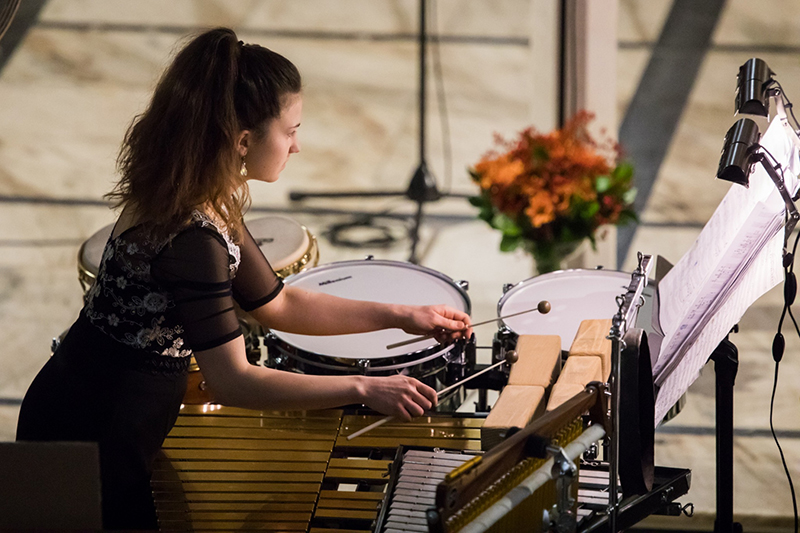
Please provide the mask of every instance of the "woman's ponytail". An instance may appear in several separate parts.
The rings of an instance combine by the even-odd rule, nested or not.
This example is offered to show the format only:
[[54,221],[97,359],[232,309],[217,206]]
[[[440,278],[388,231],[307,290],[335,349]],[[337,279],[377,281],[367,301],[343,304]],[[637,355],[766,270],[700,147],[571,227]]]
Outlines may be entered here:
[[[209,206],[228,227],[233,236],[237,237],[243,211],[249,201],[249,196],[236,171],[239,163],[235,148],[236,137],[243,128],[262,134],[267,122],[279,116],[285,95],[301,90],[300,76],[293,64],[278,54],[257,45],[243,45],[231,29],[219,28],[200,34],[182,49],[159,81],[148,109],[134,119],[125,136],[118,159],[121,178],[114,190],[107,195],[117,206],[130,203],[135,206],[138,219],[152,223],[157,233],[164,233],[189,219],[193,210]],[[233,192],[240,189],[238,198]]]

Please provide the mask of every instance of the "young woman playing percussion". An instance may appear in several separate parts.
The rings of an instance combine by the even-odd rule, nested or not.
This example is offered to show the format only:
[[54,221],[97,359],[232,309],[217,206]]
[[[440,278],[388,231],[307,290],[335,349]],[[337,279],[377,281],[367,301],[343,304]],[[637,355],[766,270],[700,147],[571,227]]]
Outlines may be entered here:
[[273,182],[300,147],[297,136],[302,110],[301,81],[296,67],[289,60],[261,46],[242,43],[230,29],[216,29],[199,35],[180,51],[157,85],[149,108],[134,120],[125,137],[118,161],[121,179],[109,196],[123,209],[104,251],[99,273],[82,311],[57,350],[32,383],[22,404],[18,425],[17,440],[75,440],[99,442],[101,465],[104,528],[155,529],[157,524],[149,483],[153,460],[177,416],[186,385],[186,370],[193,354],[215,398],[226,405],[271,409],[312,409],[362,403],[378,411],[406,420],[436,405],[436,391],[414,379],[399,375],[385,377],[300,375],[248,364],[233,301],[266,327],[294,333],[328,335],[397,328],[413,334],[439,333],[440,341],[471,335],[467,314],[444,306],[406,306],[347,300],[282,285],[241,220],[249,200],[246,180]]

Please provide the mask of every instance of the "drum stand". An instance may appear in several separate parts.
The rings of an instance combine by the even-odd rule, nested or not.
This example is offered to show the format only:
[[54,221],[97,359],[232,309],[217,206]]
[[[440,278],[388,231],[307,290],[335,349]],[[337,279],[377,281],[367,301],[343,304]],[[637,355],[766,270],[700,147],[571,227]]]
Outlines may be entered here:
[[422,223],[424,203],[437,201],[445,197],[467,198],[472,195],[466,194],[442,193],[438,188],[434,177],[428,169],[425,156],[426,72],[427,39],[426,22],[426,0],[420,0],[419,10],[419,163],[405,191],[355,191],[333,192],[290,192],[289,197],[291,201],[299,201],[311,198],[352,198],[405,197],[417,203],[413,221],[413,225],[409,231],[411,246],[409,262],[418,263],[417,247],[419,243],[419,230]]

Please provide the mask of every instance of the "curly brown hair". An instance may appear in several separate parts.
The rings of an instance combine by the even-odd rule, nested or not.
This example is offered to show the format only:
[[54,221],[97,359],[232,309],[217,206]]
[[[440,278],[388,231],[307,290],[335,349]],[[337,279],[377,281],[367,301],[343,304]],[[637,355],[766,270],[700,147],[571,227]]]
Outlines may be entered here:
[[235,146],[238,133],[248,129],[258,136],[265,135],[269,121],[278,117],[288,96],[300,93],[302,86],[299,71],[288,59],[262,46],[242,43],[231,29],[217,28],[196,36],[177,55],[158,83],[148,109],[134,118],[126,133],[117,161],[121,178],[112,191],[106,195],[115,207],[131,205],[136,210],[136,218],[151,225],[155,234],[165,234],[186,223],[195,209],[210,209],[237,241],[241,231],[242,216],[250,201],[248,186],[239,174],[240,162]]

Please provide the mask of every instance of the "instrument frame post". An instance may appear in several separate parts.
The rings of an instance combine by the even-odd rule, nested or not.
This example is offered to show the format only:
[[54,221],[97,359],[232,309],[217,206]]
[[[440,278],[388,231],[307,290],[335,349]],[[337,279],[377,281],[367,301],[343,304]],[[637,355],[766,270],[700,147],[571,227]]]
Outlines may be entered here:
[[[715,349],[710,358],[715,364],[716,440],[716,517],[714,527],[714,533],[742,533],[742,524],[733,521],[733,479],[734,457],[733,444],[734,386],[739,364],[737,347],[726,336]],[[736,326],[733,331],[737,330]]]
[[632,274],[631,281],[626,293],[617,297],[618,311],[612,319],[612,326],[607,338],[611,340],[612,346],[609,382],[606,386],[606,393],[610,395],[610,419],[611,433],[608,437],[610,442],[609,473],[609,502],[608,506],[609,532],[617,533],[617,517],[620,505],[617,483],[619,472],[619,438],[620,416],[620,395],[619,384],[622,353],[625,347],[624,337],[629,327],[635,323],[638,309],[643,303],[642,293],[647,283],[648,276],[653,264],[652,256],[638,252],[638,265]]

